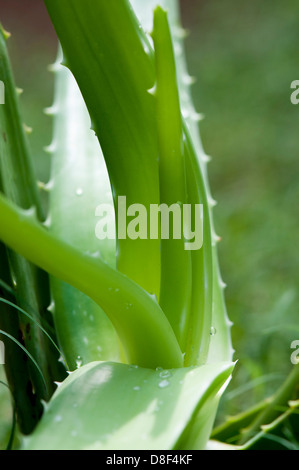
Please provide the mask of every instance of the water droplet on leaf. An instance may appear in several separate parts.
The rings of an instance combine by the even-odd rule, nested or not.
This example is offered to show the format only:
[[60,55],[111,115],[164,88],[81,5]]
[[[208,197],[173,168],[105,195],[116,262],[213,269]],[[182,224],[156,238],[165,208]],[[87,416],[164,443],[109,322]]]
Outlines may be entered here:
[[166,378],[170,377],[171,374],[169,370],[164,370],[160,372],[159,376],[162,378]]
[[165,388],[169,386],[170,384],[170,382],[169,381],[165,379],[166,380],[161,381],[159,384],[159,388]]

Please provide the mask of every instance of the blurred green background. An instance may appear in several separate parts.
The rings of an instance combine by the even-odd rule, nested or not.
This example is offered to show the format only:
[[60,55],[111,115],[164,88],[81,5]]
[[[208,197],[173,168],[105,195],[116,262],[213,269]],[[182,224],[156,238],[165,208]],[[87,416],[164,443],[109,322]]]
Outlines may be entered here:
[[[299,192],[298,177],[299,169],[298,152],[299,106],[290,104],[291,82],[299,78],[299,53],[298,0],[253,0],[249,2],[241,0],[181,0],[182,23],[191,32],[186,40],[186,51],[190,74],[198,78],[192,89],[196,108],[206,116],[199,126],[205,152],[213,158],[208,168],[213,197],[219,202],[214,213],[217,232],[223,238],[219,248],[222,274],[227,285],[226,298],[229,317],[234,323],[232,334],[238,362],[234,376],[222,402],[218,418],[243,410],[275,391],[292,368],[290,343],[299,339],[298,304],[298,274]],[[51,142],[52,123],[43,113],[43,108],[52,104],[53,78],[46,67],[56,59],[56,37],[42,2],[37,0],[0,0],[0,20],[5,28],[12,33],[9,46],[17,86],[24,89],[21,102],[25,124],[33,128],[30,140],[39,179],[47,182],[50,161],[42,149]],[[11,420],[11,412],[7,405],[9,398],[4,388],[0,389],[0,417],[5,416],[8,427]],[[0,439],[8,431],[6,427],[0,430]]]
[[292,367],[290,360],[290,343],[299,338],[298,280],[299,186],[298,182],[299,164],[299,107],[290,103],[290,83],[299,77],[298,43],[299,39],[298,14],[298,2],[293,0],[247,1],[220,0],[194,1],[183,0],[183,21],[191,33],[186,42],[189,71],[199,79],[193,90],[196,108],[206,116],[199,126],[205,150],[213,158],[208,168],[213,195],[218,202],[214,215],[217,230],[222,239],[219,248],[222,273],[227,286],[226,297],[228,313],[234,324],[232,335],[238,363],[234,378],[222,403],[225,411],[231,414],[250,405],[275,391]]

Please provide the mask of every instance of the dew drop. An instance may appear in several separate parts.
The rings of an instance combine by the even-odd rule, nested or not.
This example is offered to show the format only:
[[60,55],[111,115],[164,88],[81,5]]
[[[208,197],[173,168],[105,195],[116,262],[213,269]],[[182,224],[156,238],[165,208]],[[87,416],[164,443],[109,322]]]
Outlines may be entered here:
[[166,380],[161,381],[159,384],[159,388],[165,388],[169,386],[170,384],[170,382],[169,381],[165,379]]
[[140,386],[136,386],[132,389],[135,391],[139,391],[140,390]]
[[76,195],[78,196],[82,196],[83,195],[83,191],[82,188],[78,188],[76,191]]
[[213,336],[215,336],[216,332],[216,328],[215,327],[211,327],[210,331],[210,335]]
[[171,374],[170,371],[166,370],[164,370],[160,372],[159,376],[162,378],[166,378],[170,377]]

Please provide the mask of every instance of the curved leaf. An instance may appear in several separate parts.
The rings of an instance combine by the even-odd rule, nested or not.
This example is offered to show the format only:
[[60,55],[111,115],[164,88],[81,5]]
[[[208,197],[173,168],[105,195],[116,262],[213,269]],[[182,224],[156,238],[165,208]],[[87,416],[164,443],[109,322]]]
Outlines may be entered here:
[[[107,204],[113,208],[112,192],[105,163],[98,140],[91,129],[90,118],[76,81],[70,71],[61,65],[62,54],[60,49],[58,57],[52,69],[55,73],[55,98],[53,106],[47,110],[47,114],[53,115],[54,133],[52,144],[47,148],[51,155],[51,179],[48,184],[50,199],[48,226],[50,232],[80,250],[100,258],[112,267],[116,267],[116,247],[115,239],[99,240],[96,236],[96,209],[101,204]],[[59,341],[71,370],[75,369],[78,356],[82,364],[99,360],[119,361],[118,339],[112,324],[106,315],[96,303],[72,286],[52,276],[50,280],[52,301],[51,308]]]
[[173,331],[163,312],[154,298],[134,282],[99,259],[83,253],[61,240],[55,237],[38,224],[32,212],[22,211],[0,194],[0,237],[7,245],[27,258],[32,262],[51,274],[74,286],[93,299],[106,313],[118,333],[126,354],[128,362],[145,367],[181,367],[183,363],[183,356]]
[[197,444],[204,448],[209,438],[212,422],[207,428],[205,408],[218,396],[220,390],[227,381],[233,368],[232,364],[222,363],[205,366],[167,370],[153,370],[120,364],[95,362],[84,366],[71,374],[58,389],[54,395],[41,421],[32,436],[25,440],[23,448],[27,450],[79,450],[106,450],[130,450],[177,449],[180,445],[180,439],[186,429],[191,431],[195,419],[202,427],[197,436]]

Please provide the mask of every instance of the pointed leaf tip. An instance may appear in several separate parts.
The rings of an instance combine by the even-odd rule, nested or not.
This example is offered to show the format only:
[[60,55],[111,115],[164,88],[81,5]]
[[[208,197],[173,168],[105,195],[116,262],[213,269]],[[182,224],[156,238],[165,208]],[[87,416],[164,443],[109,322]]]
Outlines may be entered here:
[[154,23],[152,33],[151,31],[150,35],[154,41],[155,37],[155,31],[157,26],[157,22],[165,21],[165,20],[167,21],[168,14],[168,10],[166,9],[164,9],[159,5],[158,4],[154,10]]

